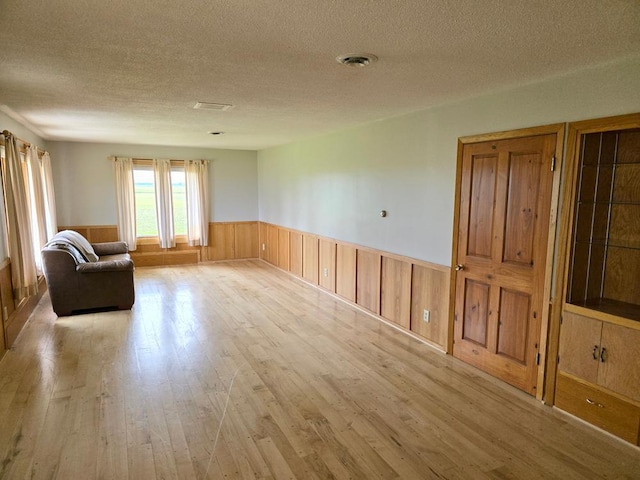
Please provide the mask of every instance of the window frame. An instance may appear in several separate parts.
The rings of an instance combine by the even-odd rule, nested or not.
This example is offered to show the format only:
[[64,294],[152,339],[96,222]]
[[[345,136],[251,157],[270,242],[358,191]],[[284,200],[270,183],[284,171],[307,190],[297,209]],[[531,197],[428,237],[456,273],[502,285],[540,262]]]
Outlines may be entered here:
[[[142,245],[159,245],[159,238],[157,234],[154,236],[139,236],[136,231],[137,244]],[[153,169],[153,160],[146,158],[132,158],[133,170],[141,167],[145,169],[149,168]],[[184,160],[174,160],[170,160],[171,169],[182,169],[184,173],[186,161]],[[188,240],[186,232],[183,234],[176,234],[176,244],[187,244]],[[134,184],[134,195],[135,193],[135,182]],[[136,228],[137,226],[137,218],[136,220]],[[154,192],[155,190],[155,183],[154,185]],[[174,222],[174,228],[175,226],[175,220]]]

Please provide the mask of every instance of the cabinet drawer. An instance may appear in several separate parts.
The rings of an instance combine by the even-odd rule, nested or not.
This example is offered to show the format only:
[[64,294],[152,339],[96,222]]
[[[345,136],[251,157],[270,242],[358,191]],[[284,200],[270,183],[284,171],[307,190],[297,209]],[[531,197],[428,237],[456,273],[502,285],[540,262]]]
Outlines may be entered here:
[[631,403],[627,402],[607,393],[559,373],[557,381],[557,385],[555,406],[587,421],[636,445],[639,443],[640,421],[640,408]]

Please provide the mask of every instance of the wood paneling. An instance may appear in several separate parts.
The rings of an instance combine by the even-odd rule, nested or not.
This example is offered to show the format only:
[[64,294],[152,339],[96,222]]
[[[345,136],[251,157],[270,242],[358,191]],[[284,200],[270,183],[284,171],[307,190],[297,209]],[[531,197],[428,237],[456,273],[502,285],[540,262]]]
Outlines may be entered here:
[[118,230],[116,226],[104,226],[102,227],[93,227],[89,229],[89,236],[88,240],[92,243],[98,243],[116,241],[118,240]]
[[[209,227],[209,245],[205,247],[194,247],[187,245],[185,237],[179,237],[176,247],[169,249],[162,249],[155,239],[143,239],[139,242],[135,251],[130,252],[137,266],[152,266],[186,264],[210,260],[215,261],[250,258],[258,258],[258,222],[210,222]],[[72,229],[82,234],[92,243],[114,241],[118,239],[116,226],[91,226],[59,227],[59,230]]]
[[235,224],[235,238],[234,236],[235,253],[234,258],[239,259],[258,258],[258,246],[259,242],[258,237],[258,226],[257,222],[239,222]]
[[58,231],[67,230],[74,230],[82,235],[91,243],[98,243],[114,241],[118,241],[118,230],[116,225],[85,225],[81,226],[59,226]]
[[312,235],[303,234],[303,278],[315,284],[318,284],[318,238]]
[[13,292],[11,276],[11,267],[10,260],[8,258],[0,264],[0,326],[2,327],[0,333],[0,359],[3,357],[6,350],[8,348],[5,337],[6,333],[5,324],[15,309],[13,298]]
[[[606,260],[606,274],[604,286],[604,297],[610,299],[637,305],[640,305],[640,250],[619,248],[610,246],[608,249]],[[636,310],[635,315],[637,316],[640,312]]]
[[346,299],[352,302],[356,303],[356,266],[357,252],[355,247],[348,245],[338,244],[336,250],[336,293]]
[[268,228],[268,224],[261,222],[259,224],[259,258],[267,261],[267,252],[268,234],[267,236]]
[[0,267],[0,300],[3,308],[2,317],[5,321],[15,310],[15,305],[13,296],[13,292],[11,272],[11,265],[9,259],[6,259]]
[[289,232],[287,229],[279,228],[278,231],[278,267],[288,271],[290,266],[289,259],[290,252],[289,237]]
[[8,318],[4,320],[4,330],[5,344],[6,348],[11,348],[16,339],[24,327],[27,321],[37,306],[42,296],[46,290],[46,283],[44,277],[40,277],[38,284],[37,293],[28,297],[22,299]]
[[[413,265],[411,305],[411,331],[445,349],[446,348],[449,316],[448,311],[449,277],[446,271],[427,267],[422,265]],[[429,322],[424,322],[424,310],[429,310]]]
[[381,277],[380,312],[381,316],[407,329],[410,329],[411,317],[410,311],[411,307],[411,289],[412,267],[411,263],[384,256],[382,258]]
[[278,265],[278,228],[274,225],[269,224],[267,230],[267,258],[269,262],[274,265]]
[[364,250],[357,249],[356,280],[356,303],[374,313],[380,314],[380,286],[381,264],[381,254]]
[[234,249],[235,227],[233,223],[209,223],[209,259],[215,261],[233,259],[234,257]]
[[[447,341],[448,317],[449,268],[367,248],[359,248],[354,245],[278,226],[279,234],[279,258],[288,249],[290,272],[367,309],[398,325],[423,337],[426,341],[445,349]],[[428,324],[423,321],[423,313],[426,308],[430,311]]]
[[611,229],[609,237],[609,244],[620,247],[640,249],[640,221],[636,221],[640,216],[640,204],[617,204],[611,206]]
[[303,237],[302,233],[291,231],[290,234],[290,256],[289,254],[290,262],[290,269],[291,273],[301,278],[303,274]]
[[194,250],[192,251],[167,251],[155,253],[148,253],[130,252],[131,257],[137,267],[160,266],[178,265],[189,264],[194,264],[199,262],[199,250]]
[[321,238],[319,241],[319,285],[323,288],[332,292],[336,293],[336,242]]

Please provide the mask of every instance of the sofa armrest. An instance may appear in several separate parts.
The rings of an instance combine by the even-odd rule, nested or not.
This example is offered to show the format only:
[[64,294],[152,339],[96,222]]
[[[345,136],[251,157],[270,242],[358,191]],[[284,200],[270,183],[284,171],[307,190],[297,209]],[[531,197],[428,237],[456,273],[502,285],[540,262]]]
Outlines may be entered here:
[[112,242],[96,243],[92,244],[93,249],[98,257],[109,255],[128,253],[128,244],[125,242],[120,241],[116,242]]
[[79,273],[94,273],[109,272],[132,271],[134,270],[134,262],[130,259],[121,259],[117,260],[113,260],[83,263],[76,266],[76,271]]

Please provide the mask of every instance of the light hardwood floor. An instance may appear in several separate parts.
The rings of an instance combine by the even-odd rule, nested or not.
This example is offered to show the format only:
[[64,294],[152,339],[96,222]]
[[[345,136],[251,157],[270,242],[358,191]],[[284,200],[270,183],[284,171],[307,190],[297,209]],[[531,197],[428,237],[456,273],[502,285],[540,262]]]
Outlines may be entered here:
[[257,260],[181,267],[139,268],[136,272],[137,299],[133,311],[92,314],[56,319],[46,294],[18,340],[0,364],[0,479],[116,479],[175,478],[348,479],[443,479],[640,478],[640,450],[589,427],[433,349],[354,308]]

